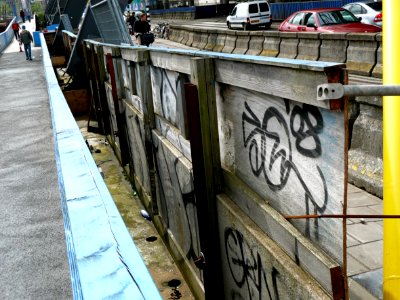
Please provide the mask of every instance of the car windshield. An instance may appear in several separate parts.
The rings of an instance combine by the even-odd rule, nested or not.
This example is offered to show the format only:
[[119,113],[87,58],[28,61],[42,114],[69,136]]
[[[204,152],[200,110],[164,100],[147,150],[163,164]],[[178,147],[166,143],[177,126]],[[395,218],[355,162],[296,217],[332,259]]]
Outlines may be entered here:
[[374,2],[370,3],[367,3],[367,5],[373,9],[373,10],[381,12],[382,10],[382,2]]
[[353,14],[346,10],[338,10],[334,11],[318,12],[318,18],[321,26],[335,25],[349,23],[359,22],[359,21]]

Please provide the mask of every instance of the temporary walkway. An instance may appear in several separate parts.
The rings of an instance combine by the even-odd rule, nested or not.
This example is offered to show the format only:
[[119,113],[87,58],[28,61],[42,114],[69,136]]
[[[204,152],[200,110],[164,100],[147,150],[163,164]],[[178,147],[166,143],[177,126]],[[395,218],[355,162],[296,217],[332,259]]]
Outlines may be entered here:
[[[20,52],[18,43],[14,41],[0,56],[0,137],[3,142],[0,148],[0,281],[1,299],[98,299],[116,297],[120,299],[162,299],[111,197],[60,89],[42,35],[41,42],[44,48],[33,48],[33,61],[26,60],[24,53]],[[27,28],[32,30],[31,23],[26,23]]]

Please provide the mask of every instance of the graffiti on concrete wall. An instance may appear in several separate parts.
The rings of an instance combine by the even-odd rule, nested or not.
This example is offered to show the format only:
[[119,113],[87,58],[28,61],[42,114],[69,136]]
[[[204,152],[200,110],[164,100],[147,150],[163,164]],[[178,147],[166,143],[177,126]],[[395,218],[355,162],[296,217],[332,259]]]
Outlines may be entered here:
[[273,266],[270,270],[266,270],[262,262],[261,256],[254,247],[251,247],[245,239],[241,232],[233,228],[225,228],[224,239],[226,255],[226,258],[228,262],[230,273],[237,288],[230,291],[230,298],[235,300],[248,299],[264,299],[279,300],[279,296],[277,280],[279,273]]

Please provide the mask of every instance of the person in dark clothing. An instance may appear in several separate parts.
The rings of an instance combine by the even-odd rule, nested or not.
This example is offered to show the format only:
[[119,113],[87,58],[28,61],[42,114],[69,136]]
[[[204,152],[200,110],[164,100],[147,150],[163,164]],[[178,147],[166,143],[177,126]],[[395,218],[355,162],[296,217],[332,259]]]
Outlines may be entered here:
[[130,34],[133,35],[134,33],[134,25],[137,20],[135,14],[135,12],[132,12],[127,19],[127,23],[131,24],[130,25]]
[[153,41],[149,42],[143,38],[143,35],[149,33],[151,28],[149,23],[147,21],[147,17],[146,13],[142,13],[139,20],[135,22],[134,27],[134,32],[136,33],[136,37],[139,45],[144,45],[148,46],[150,44],[154,41],[154,35],[153,37]]
[[20,37],[19,32],[20,27],[18,23],[16,22],[15,21],[12,25],[12,29],[13,29],[16,40],[19,40]]
[[20,34],[21,41],[24,45],[24,48],[26,56],[26,60],[32,60],[31,45],[32,41],[33,43],[33,38],[30,32],[27,30],[26,29],[25,25],[23,25],[22,28],[22,30]]
[[22,20],[23,24],[25,21],[25,13],[21,8],[20,12],[20,16]]

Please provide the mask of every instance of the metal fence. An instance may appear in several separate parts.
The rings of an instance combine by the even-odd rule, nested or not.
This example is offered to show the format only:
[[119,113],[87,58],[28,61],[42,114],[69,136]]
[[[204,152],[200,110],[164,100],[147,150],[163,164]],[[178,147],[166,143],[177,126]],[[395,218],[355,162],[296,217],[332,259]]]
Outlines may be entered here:
[[0,33],[0,53],[4,51],[5,48],[9,45],[12,40],[13,36],[13,31],[11,27],[12,23],[14,23],[15,19],[15,16],[9,24],[7,28],[4,32]]

